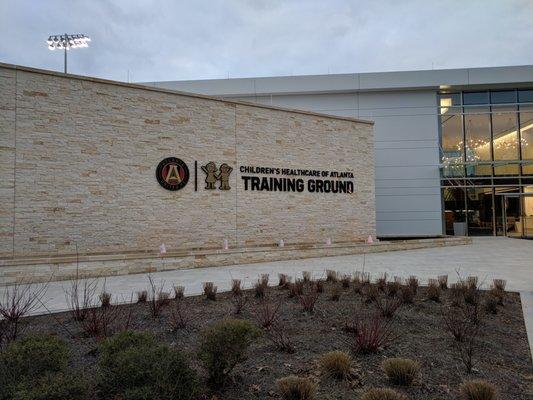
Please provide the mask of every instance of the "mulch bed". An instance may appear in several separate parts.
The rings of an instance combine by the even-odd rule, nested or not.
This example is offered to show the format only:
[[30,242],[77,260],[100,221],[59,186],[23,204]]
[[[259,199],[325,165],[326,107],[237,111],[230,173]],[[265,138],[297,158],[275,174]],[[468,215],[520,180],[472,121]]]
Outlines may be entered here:
[[[304,313],[297,298],[288,299],[288,290],[271,287],[266,291],[271,302],[282,300],[280,321],[291,337],[297,352],[290,354],[279,352],[265,334],[250,348],[248,360],[235,368],[233,380],[215,399],[279,399],[275,385],[276,379],[292,374],[312,378],[319,386],[316,399],[355,399],[371,387],[392,387],[407,395],[409,399],[458,399],[458,386],[466,379],[484,379],[498,387],[500,399],[532,399],[533,370],[519,293],[507,293],[504,307],[500,306],[496,315],[484,314],[483,327],[474,358],[474,372],[468,376],[454,346],[454,340],[444,327],[442,315],[444,309],[449,306],[449,295],[444,290],[441,303],[425,300],[425,288],[420,288],[413,304],[402,306],[394,318],[394,328],[399,337],[388,347],[374,354],[354,356],[355,364],[352,380],[341,382],[320,375],[317,360],[321,354],[334,350],[348,350],[344,326],[356,310],[372,311],[376,306],[363,304],[362,297],[351,289],[343,289],[339,302],[328,300],[333,284],[325,283],[325,292],[319,296],[314,314]],[[152,318],[147,304],[129,305],[133,316],[132,325],[135,330],[153,332],[159,340],[191,354],[191,363],[203,378],[206,374],[194,355],[201,330],[211,323],[232,315],[233,307],[230,293],[218,294],[216,301],[207,300],[201,296],[188,297],[182,300],[192,319],[188,327],[173,333],[168,330],[168,318],[173,299],[160,317]],[[81,367],[92,375],[96,367],[98,339],[87,337],[79,325],[73,321],[69,313],[60,313],[26,318],[25,332],[53,333],[60,336],[69,343],[73,354],[73,367]],[[417,360],[421,366],[421,376],[411,388],[395,387],[388,382],[380,364],[388,357],[399,357]],[[255,321],[259,303],[251,291],[245,291],[250,298],[241,316]]]

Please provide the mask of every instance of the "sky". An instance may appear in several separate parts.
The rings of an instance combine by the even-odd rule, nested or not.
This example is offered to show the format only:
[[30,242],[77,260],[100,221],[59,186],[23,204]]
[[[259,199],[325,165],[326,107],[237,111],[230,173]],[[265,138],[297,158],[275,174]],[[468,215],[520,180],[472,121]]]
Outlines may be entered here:
[[142,0],[0,0],[0,62],[53,70],[63,71],[63,51],[49,51],[46,42],[49,35],[64,33],[84,33],[92,39],[89,48],[71,50],[68,55],[68,69],[70,73],[130,82],[340,73],[435,69],[533,64],[533,0],[527,0],[396,0],[353,1],[343,0],[194,0],[189,1],[169,0],[154,1]]

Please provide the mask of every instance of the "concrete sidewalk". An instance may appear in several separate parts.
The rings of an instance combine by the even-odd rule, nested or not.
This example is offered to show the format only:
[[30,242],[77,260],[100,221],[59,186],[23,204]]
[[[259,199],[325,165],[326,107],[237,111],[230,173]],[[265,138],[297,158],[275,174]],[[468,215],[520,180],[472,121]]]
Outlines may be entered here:
[[[325,276],[325,269],[332,269],[346,273],[364,270],[370,272],[374,278],[386,272],[391,276],[402,276],[417,275],[424,284],[428,278],[434,278],[439,275],[448,274],[451,282],[457,280],[457,270],[462,277],[475,274],[487,287],[494,278],[507,279],[507,290],[520,291],[530,344],[533,344],[533,241],[516,239],[487,237],[488,238],[474,238],[472,245],[465,245],[393,252],[318,258],[253,264],[159,272],[151,274],[156,283],[164,282],[167,290],[171,291],[173,285],[185,286],[186,295],[200,294],[202,290],[202,282],[213,281],[220,291],[229,290],[232,278],[241,279],[246,287],[252,286],[260,274],[270,274],[271,282],[276,284],[278,273],[284,273],[294,276],[301,276],[301,271],[311,271],[315,277]],[[113,295],[113,300],[117,302],[130,299],[131,294],[148,288],[148,274],[131,275],[110,277],[99,280],[102,287],[105,283],[105,290]],[[49,283],[44,303],[49,310],[57,311],[66,310],[65,290],[70,286],[68,281]],[[6,289],[7,288],[0,288],[0,297]],[[46,312],[42,307],[36,312]]]

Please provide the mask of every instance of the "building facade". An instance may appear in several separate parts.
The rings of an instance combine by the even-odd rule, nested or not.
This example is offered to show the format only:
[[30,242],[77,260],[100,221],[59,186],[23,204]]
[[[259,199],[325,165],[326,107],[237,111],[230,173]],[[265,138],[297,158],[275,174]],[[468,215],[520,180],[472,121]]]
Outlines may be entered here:
[[[258,105],[253,105],[153,88],[0,64],[0,263],[2,274],[21,273],[20,265],[41,265],[48,272],[65,259],[50,261],[52,257],[82,253],[89,263],[99,256],[101,262],[93,271],[109,274],[104,262],[121,261],[114,273],[143,272],[161,261],[156,258],[149,262],[144,260],[149,252],[172,252],[189,257],[187,265],[201,265],[209,249],[240,248],[278,244],[282,239],[286,245],[333,242],[363,242],[375,233],[373,122]],[[235,263],[237,255],[223,254],[226,263]],[[181,253],[202,248],[203,253]]]
[[304,76],[186,81],[152,82],[146,84],[151,86],[219,96],[223,98],[307,110],[341,116],[375,120],[374,137],[377,235],[383,237],[429,236],[446,234],[453,235],[503,235],[525,237],[533,237],[533,66],[509,67]]

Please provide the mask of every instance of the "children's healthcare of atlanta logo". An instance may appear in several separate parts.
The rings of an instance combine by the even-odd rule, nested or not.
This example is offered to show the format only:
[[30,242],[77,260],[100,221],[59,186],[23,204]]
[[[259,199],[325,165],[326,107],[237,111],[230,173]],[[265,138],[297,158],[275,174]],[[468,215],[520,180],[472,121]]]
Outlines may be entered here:
[[158,164],[156,171],[156,177],[160,185],[164,188],[171,191],[176,191],[185,187],[189,179],[189,170],[184,161],[174,157],[167,157]]

